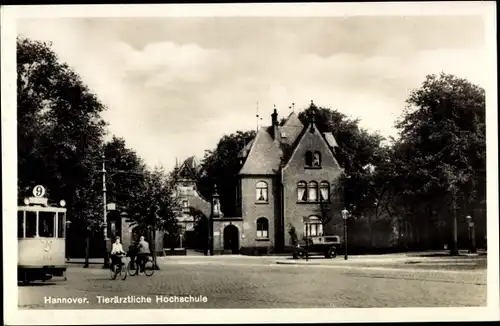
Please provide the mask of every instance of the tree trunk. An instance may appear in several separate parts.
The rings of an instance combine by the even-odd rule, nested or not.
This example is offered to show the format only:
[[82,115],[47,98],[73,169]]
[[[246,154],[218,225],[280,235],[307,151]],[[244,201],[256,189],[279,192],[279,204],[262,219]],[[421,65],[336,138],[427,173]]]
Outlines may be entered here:
[[89,263],[90,247],[90,236],[88,232],[87,232],[85,236],[85,259],[84,268],[88,268],[89,267]]
[[450,251],[450,255],[458,255],[459,251],[458,250],[458,226],[456,212],[456,195],[457,194],[453,193],[452,214],[452,245]]

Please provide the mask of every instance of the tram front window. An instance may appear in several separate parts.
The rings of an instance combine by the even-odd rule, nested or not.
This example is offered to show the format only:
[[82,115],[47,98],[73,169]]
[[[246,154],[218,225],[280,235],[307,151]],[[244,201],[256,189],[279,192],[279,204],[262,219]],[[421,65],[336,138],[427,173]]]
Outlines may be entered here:
[[53,212],[39,212],[39,236],[42,237],[54,237],[55,223],[55,213]]
[[57,227],[58,232],[57,237],[60,238],[64,238],[65,236],[65,227],[66,229],[65,220],[65,214],[63,213],[59,213],[57,214],[58,218],[58,229]]
[[18,211],[18,238],[23,238],[24,236],[24,211]]
[[36,212],[28,211],[26,211],[26,222],[25,227],[26,231],[25,236],[27,238],[31,238],[36,237],[36,225],[37,221],[36,216]]

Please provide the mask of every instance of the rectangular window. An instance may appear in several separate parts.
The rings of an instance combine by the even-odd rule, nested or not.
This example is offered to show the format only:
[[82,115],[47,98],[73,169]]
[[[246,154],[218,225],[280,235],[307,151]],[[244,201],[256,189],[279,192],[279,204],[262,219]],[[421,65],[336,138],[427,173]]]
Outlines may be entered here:
[[268,197],[267,188],[257,188],[256,194],[257,200],[257,201],[262,202],[266,202],[268,201]]
[[65,213],[59,213],[57,214],[58,218],[58,222],[57,233],[58,231],[57,237],[60,238],[65,238],[66,228],[65,217],[66,219]]
[[306,193],[306,189],[304,188],[298,188],[298,201],[305,201],[307,200]]
[[55,217],[56,213],[52,212],[39,212],[39,236],[42,237],[54,237],[55,233]]
[[37,236],[36,232],[37,228],[37,216],[36,212],[28,211],[26,211],[26,219],[25,223],[26,232],[25,237],[28,238],[36,237]]
[[312,236],[317,236],[317,224],[311,224],[310,227],[310,231],[309,235]]
[[308,197],[309,201],[313,201],[314,202],[318,200],[317,193],[317,189],[315,188],[308,188]]
[[23,238],[24,236],[24,211],[18,211],[18,238]]
[[264,230],[266,229],[262,230],[257,230],[257,238],[259,238],[268,239],[269,235],[268,237],[268,230]]
[[329,192],[328,188],[326,188],[322,187],[320,190],[321,200],[326,201],[324,200],[328,200],[329,195],[328,192]]
[[304,226],[304,237],[308,237],[321,236],[323,233],[323,228],[322,224],[318,223],[306,223]]

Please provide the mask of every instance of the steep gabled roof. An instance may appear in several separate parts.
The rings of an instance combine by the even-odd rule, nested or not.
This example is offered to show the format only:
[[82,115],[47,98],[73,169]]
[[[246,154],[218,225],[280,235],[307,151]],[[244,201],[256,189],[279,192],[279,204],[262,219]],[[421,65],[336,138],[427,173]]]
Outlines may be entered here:
[[[272,175],[278,173],[281,163],[287,163],[292,155],[310,124],[304,125],[300,120],[296,113],[292,112],[281,127],[277,127],[280,136],[279,141],[275,140],[273,133],[274,131],[272,126],[268,127],[263,127],[259,129],[255,138],[250,142],[239,152],[238,157],[242,159],[246,158],[244,164],[239,173],[241,175]],[[320,132],[322,138],[330,149],[335,158],[335,149],[338,145],[335,138],[331,132],[323,133]],[[318,130],[316,124],[313,126]]]
[[189,157],[184,161],[180,167],[177,172],[177,177],[185,179],[191,179],[195,180],[196,178],[197,173],[197,169],[194,156],[190,156],[192,157]]
[[[327,134],[330,134],[331,136],[332,137],[328,136],[332,142],[333,145],[333,141],[336,145],[337,144],[335,139],[332,133],[324,133],[320,131],[317,127],[316,123],[313,122],[314,130],[319,133],[320,137],[326,144],[330,151],[333,156],[334,160],[338,167],[338,168],[342,169],[342,168],[338,162],[337,158],[335,154],[334,147],[330,146],[330,143],[328,139],[327,141]],[[289,162],[290,158],[294,155],[293,154],[297,149],[298,145],[301,141],[305,134],[310,128],[311,127],[311,123],[307,124],[309,125],[304,126],[297,138],[290,148],[290,150],[287,156],[284,161],[285,163],[285,168]]]
[[273,136],[273,130],[272,126],[262,127],[257,133],[256,137],[239,152],[238,158],[246,158],[245,162],[239,174],[249,175],[268,174],[272,175],[277,173],[283,159],[286,160],[290,153],[293,145],[304,128],[304,126],[295,113],[291,113],[283,125],[277,129],[280,134],[280,142],[276,141]]
[[334,149],[334,151],[336,147],[340,147],[339,146],[332,132],[327,132],[323,134],[325,139],[327,142],[330,148]]
[[275,143],[273,138],[269,132],[270,127],[262,127],[257,133],[244,164],[239,173],[247,175],[250,174],[267,174],[271,175],[277,173],[281,160],[281,148]]
[[289,115],[289,116],[286,121],[282,127],[280,127],[280,130],[282,134],[282,142],[283,142],[289,145],[293,144],[301,132],[304,127],[304,126],[298,117],[298,115],[293,112]]

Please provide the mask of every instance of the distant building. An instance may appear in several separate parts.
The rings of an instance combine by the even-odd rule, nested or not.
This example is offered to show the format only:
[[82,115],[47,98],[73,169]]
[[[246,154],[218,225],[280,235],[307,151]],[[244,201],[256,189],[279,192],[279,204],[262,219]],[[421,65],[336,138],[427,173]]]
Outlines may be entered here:
[[[282,126],[280,127],[276,108],[271,116],[271,126],[260,128],[255,137],[238,155],[242,166],[239,172],[239,181],[237,189],[238,209],[240,213],[238,217],[214,217],[214,251],[238,253],[244,248],[267,248],[266,250],[280,251],[292,243],[290,233],[293,227],[299,239],[305,235],[306,229],[309,236],[326,234],[333,231],[321,222],[326,210],[334,209],[331,193],[333,185],[337,182],[342,170],[334,155],[335,149],[338,145],[332,133],[320,133],[316,125],[314,114],[309,117],[309,121],[304,126],[295,113],[291,113]],[[342,222],[333,220],[332,225]]]
[[[174,195],[181,209],[178,213],[177,220],[182,228],[183,237],[187,233],[194,231],[195,224],[199,218],[208,218],[210,215],[211,203],[202,196],[198,191],[196,183],[200,168],[194,156],[193,156],[186,159],[180,166],[176,165],[174,172],[175,183],[174,190]],[[202,216],[193,216],[193,212],[197,212]],[[190,246],[190,243],[184,243],[183,246]],[[191,239],[183,239],[188,241]]]

